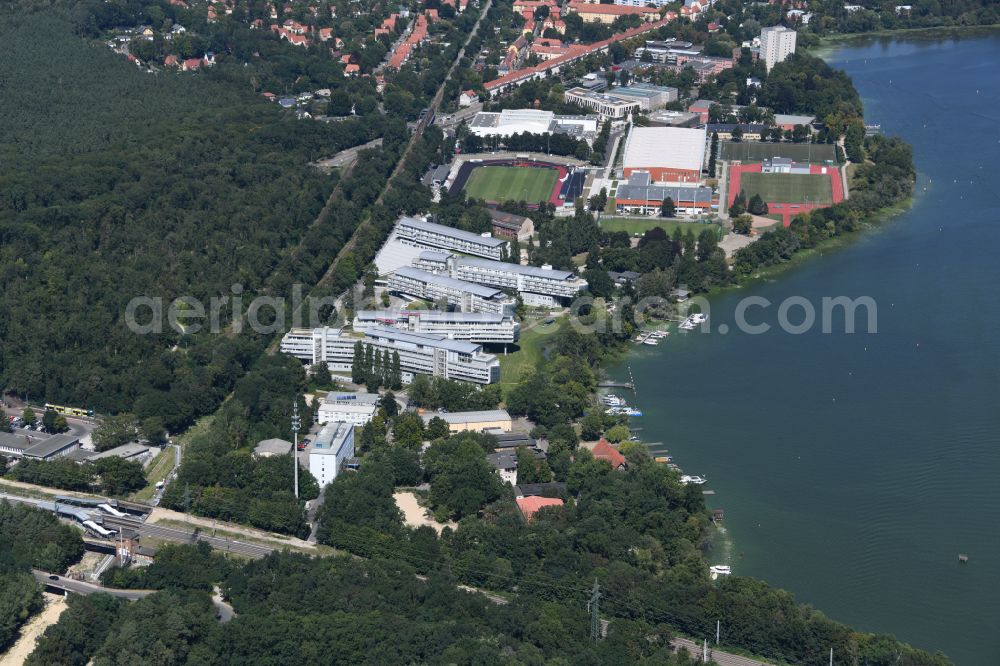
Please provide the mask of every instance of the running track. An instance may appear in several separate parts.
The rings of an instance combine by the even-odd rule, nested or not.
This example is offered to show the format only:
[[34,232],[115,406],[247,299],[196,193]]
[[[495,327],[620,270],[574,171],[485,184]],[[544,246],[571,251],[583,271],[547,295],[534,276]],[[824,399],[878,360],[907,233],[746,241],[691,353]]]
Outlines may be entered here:
[[[814,209],[828,207],[832,204],[811,204],[788,202],[777,202],[767,201],[769,213],[781,215],[783,227],[789,227],[792,219],[796,216]],[[731,206],[740,190],[741,173],[762,173],[762,164],[757,164],[730,165],[729,170],[729,177],[727,199],[727,206]],[[831,181],[833,203],[841,203],[844,199],[843,185],[839,168],[816,165],[810,165],[810,174],[823,174],[824,168]]]

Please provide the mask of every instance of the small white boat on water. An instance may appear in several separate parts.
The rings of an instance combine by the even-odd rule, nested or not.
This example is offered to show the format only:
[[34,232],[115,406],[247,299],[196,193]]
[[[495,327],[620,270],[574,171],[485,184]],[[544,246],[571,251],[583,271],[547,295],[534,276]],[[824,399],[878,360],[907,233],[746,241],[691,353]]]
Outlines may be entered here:
[[689,319],[695,324],[699,324],[703,323],[707,320],[707,316],[701,313],[696,313],[691,315],[690,315]]
[[682,475],[680,478],[680,482],[685,485],[702,485],[708,481],[702,477],[695,475]]
[[710,567],[710,575],[712,580],[716,580],[721,576],[726,576],[731,575],[732,571],[730,565],[714,565]]
[[659,340],[652,338],[646,338],[648,339],[644,340],[643,344],[648,345],[652,345],[654,346],[659,344]]

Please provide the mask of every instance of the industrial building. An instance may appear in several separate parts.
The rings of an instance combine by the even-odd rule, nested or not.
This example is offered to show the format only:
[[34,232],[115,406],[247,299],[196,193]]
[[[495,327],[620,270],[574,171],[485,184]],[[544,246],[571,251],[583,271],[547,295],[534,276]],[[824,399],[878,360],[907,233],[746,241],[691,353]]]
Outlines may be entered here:
[[390,291],[429,301],[443,301],[463,312],[487,312],[513,316],[516,306],[516,300],[498,289],[471,283],[442,274],[432,273],[412,267],[403,266],[394,271],[387,282]]
[[564,92],[564,101],[590,109],[596,112],[602,121],[609,120],[620,120],[641,110],[641,103],[635,100],[617,97],[613,95],[594,91],[581,87],[574,87]]
[[615,198],[615,208],[620,213],[635,213],[647,215],[659,213],[663,201],[668,198],[672,200],[678,213],[689,215],[710,212],[713,202],[713,188],[684,186],[659,185],[651,183],[649,173],[635,172],[626,183],[620,183]]
[[389,326],[410,332],[443,335],[451,339],[471,342],[500,344],[516,342],[520,336],[520,324],[516,322],[512,316],[496,313],[470,312],[446,312],[429,310],[371,311],[357,311],[353,323],[354,332],[363,332],[372,327]]
[[476,114],[469,125],[470,132],[481,137],[505,137],[525,133],[542,135],[556,133],[561,133],[583,138],[589,138],[598,133],[598,117],[585,115],[575,116],[557,115],[549,111],[530,109],[506,109],[499,112],[481,112]]
[[706,131],[702,129],[667,127],[634,127],[630,130],[625,146],[623,160],[623,176],[628,179],[633,173],[642,172],[649,173],[651,182],[699,183],[706,150]]
[[70,434],[61,434],[39,437],[0,432],[0,454],[15,457],[40,460],[49,460],[68,455],[80,448],[80,442],[77,436]]
[[328,424],[322,428],[316,438],[309,456],[309,470],[317,480],[320,488],[325,487],[338,476],[346,460],[353,457],[355,452],[354,439],[354,424],[334,422]]
[[434,418],[440,418],[448,424],[451,433],[455,433],[467,431],[478,432],[510,432],[513,422],[509,413],[505,410],[485,410],[481,411],[455,412],[426,413],[422,415],[425,424]]
[[760,56],[765,62],[767,71],[771,70],[776,64],[784,61],[787,57],[795,52],[796,46],[796,31],[783,26],[779,25],[762,29],[760,37]]
[[411,217],[401,217],[394,231],[395,237],[406,242],[427,247],[451,250],[467,254],[500,260],[510,255],[510,243],[506,240],[494,238],[489,235],[481,235]]
[[314,329],[292,329],[283,337],[280,348],[282,352],[290,354],[309,364],[325,362],[332,371],[339,372],[352,370],[355,344],[371,345],[377,351],[399,352],[403,382],[409,382],[417,373],[482,384],[497,383],[500,377],[500,364],[495,355],[484,353],[480,344],[448,339],[446,336],[407,332],[388,327],[373,327],[365,331],[364,337],[348,334],[339,329],[323,327]]

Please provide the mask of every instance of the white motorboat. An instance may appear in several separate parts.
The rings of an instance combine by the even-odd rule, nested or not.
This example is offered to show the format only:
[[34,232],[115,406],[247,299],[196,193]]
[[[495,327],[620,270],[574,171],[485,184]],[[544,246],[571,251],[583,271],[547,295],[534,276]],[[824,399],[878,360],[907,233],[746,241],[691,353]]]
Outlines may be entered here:
[[708,481],[702,477],[695,475],[682,475],[680,478],[680,482],[685,485],[702,485]]
[[726,576],[731,575],[732,571],[730,565],[714,565],[710,567],[710,575],[712,580],[716,580],[720,576]]

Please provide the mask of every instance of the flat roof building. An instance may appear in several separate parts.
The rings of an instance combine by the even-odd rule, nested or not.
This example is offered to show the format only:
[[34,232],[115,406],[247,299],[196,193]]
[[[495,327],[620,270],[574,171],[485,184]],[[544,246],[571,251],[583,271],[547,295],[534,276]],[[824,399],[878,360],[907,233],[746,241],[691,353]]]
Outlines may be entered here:
[[5,433],[0,433],[0,452],[18,457],[41,460],[50,460],[68,455],[80,448],[79,438],[72,434],[58,434],[42,438],[21,436]]
[[409,295],[423,300],[434,301],[441,300],[463,312],[487,312],[513,316],[517,301],[498,289],[468,282],[441,274],[429,272],[418,268],[404,266],[393,272],[388,281],[388,287],[391,291]]
[[580,115],[557,115],[552,112],[532,109],[506,109],[500,112],[478,112],[469,125],[470,132],[481,137],[505,137],[525,133],[543,135],[555,133],[568,134],[574,137],[588,139],[598,132],[598,120],[596,116]]
[[321,424],[337,422],[349,423],[356,426],[363,426],[371,421],[378,409],[377,404],[360,402],[355,404],[335,403],[324,403],[318,407],[317,421]]
[[434,248],[445,249],[488,258],[500,260],[510,255],[510,245],[508,241],[487,235],[481,235],[412,217],[403,217],[398,222],[394,232],[397,238],[418,245]]
[[442,335],[419,334],[386,327],[372,327],[366,330],[363,337],[345,334],[339,329],[325,327],[313,329],[292,329],[282,339],[280,350],[310,364],[325,362],[332,371],[351,371],[353,363],[355,344],[370,345],[380,351],[399,353],[403,382],[410,382],[416,373],[481,384],[497,383],[500,378],[500,364],[496,356],[483,352],[481,345],[450,339]]
[[648,172],[652,182],[667,182],[696,183],[700,181],[706,150],[706,130],[671,127],[633,127],[630,132],[626,141],[623,159],[623,170],[625,179],[637,172]]
[[627,99],[604,93],[597,92],[580,87],[568,89],[564,94],[564,102],[575,104],[594,111],[600,116],[601,120],[620,120],[635,112],[641,110],[641,103],[633,99]]
[[643,112],[659,109],[678,99],[678,89],[672,87],[660,86],[644,83],[635,83],[629,86],[621,86],[612,88],[608,94],[619,99],[638,101]]
[[345,461],[354,456],[354,425],[347,423],[335,423],[325,425],[316,437],[313,447],[309,455],[309,470],[317,480],[321,488],[326,486],[338,476]]
[[356,332],[363,332],[372,327],[379,326],[389,326],[411,332],[442,335],[451,339],[482,343],[513,343],[519,339],[520,326],[511,315],[496,313],[472,312],[447,312],[432,310],[402,310],[398,311],[382,310],[357,311],[352,325]]
[[459,279],[511,290],[515,290],[519,293],[531,293],[560,298],[572,298],[588,288],[587,282],[576,274],[570,271],[554,269],[549,264],[540,267],[485,260],[467,257],[455,257],[449,263],[449,268],[452,274]]
[[647,116],[648,121],[650,126],[681,127],[693,127],[701,122],[701,116],[697,113],[681,111],[660,110],[652,113]]
[[480,411],[427,413],[422,415],[424,422],[429,423],[431,419],[437,417],[448,423],[450,432],[455,433],[467,431],[480,432],[491,430],[506,432],[511,430],[513,422],[509,413],[505,410],[484,410]]

